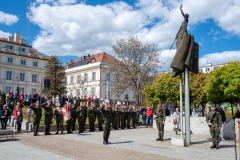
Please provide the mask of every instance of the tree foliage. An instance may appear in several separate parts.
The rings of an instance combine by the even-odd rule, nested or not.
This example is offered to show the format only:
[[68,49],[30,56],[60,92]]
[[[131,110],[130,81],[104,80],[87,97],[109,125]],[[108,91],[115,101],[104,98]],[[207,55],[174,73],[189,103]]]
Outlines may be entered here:
[[45,77],[46,79],[50,79],[50,88],[48,89],[48,93],[52,95],[61,95],[65,92],[65,88],[66,88],[64,84],[65,74],[64,67],[62,66],[62,62],[55,56],[51,56],[51,57],[47,65],[47,68],[45,72]]
[[113,92],[117,92],[122,93],[128,89],[134,90],[136,97],[137,103],[139,102],[139,98],[141,91],[145,85],[152,81],[154,74],[159,68],[159,62],[158,58],[159,56],[159,52],[157,44],[143,44],[137,37],[133,37],[126,40],[122,39],[116,42],[118,43],[112,46],[115,56],[119,60],[114,60],[109,64],[110,72],[114,72],[115,76],[113,78]]
[[177,77],[172,78],[171,72],[166,74],[160,74],[157,79],[156,79],[152,85],[149,85],[144,88],[143,93],[145,95],[146,99],[148,105],[151,105],[156,106],[159,101],[164,102],[179,102],[180,95],[179,88],[179,78]]

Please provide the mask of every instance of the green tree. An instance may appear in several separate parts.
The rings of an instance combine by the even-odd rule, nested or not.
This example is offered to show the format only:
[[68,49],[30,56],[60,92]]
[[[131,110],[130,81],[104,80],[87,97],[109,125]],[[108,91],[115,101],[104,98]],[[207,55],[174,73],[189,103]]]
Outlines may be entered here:
[[208,100],[216,104],[217,103],[229,102],[231,104],[232,108],[232,115],[233,113],[233,105],[235,102],[239,102],[240,96],[240,62],[231,62],[227,64],[229,65],[225,65],[213,71],[207,81],[206,87],[204,89]]
[[177,77],[172,78],[171,72],[166,74],[160,74],[158,77],[151,86],[146,86],[143,91],[143,95],[144,94],[146,98],[147,104],[151,105],[156,106],[159,101],[164,102],[179,102],[180,95],[179,90],[179,78]]
[[197,104],[201,104],[202,106],[202,114],[204,117],[204,112],[206,103],[208,102],[207,99],[205,91],[204,93],[204,88],[206,84],[207,80],[207,79],[209,75],[208,73],[203,73],[199,72],[201,73],[197,74],[190,73],[190,81],[189,85],[190,99],[190,103]]
[[48,90],[48,93],[52,95],[61,95],[65,92],[65,88],[66,88],[64,85],[65,73],[63,65],[62,67],[62,62],[55,56],[51,56],[51,57],[47,65],[47,68],[45,72],[45,77],[46,79],[50,79],[50,86]]

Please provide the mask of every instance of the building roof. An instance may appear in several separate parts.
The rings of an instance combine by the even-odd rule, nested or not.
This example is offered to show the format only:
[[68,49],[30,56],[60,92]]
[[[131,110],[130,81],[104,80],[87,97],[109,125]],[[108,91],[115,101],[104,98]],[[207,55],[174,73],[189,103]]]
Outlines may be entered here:
[[84,56],[75,60],[71,60],[71,62],[66,64],[64,67],[67,68],[68,65],[68,68],[72,68],[85,65],[88,64],[98,62],[105,62],[107,63],[116,58],[114,58],[114,57],[110,55],[105,52],[101,52],[101,53],[94,54],[92,55],[88,54],[87,56]]
[[32,47],[26,44],[21,44],[23,43],[13,41],[13,42],[8,41],[8,38],[2,38],[4,37],[0,38],[0,41],[9,43],[13,44],[20,45],[28,47]]

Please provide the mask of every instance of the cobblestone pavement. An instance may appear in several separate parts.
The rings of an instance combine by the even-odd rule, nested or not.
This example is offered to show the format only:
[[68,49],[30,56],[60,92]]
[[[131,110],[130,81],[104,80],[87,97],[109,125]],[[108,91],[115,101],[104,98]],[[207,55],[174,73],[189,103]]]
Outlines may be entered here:
[[[208,160],[209,159],[228,160],[235,159],[234,145],[234,141],[232,140],[221,142],[221,149],[219,150],[208,148],[211,144],[210,136],[195,135],[191,135],[191,145],[187,147],[172,146],[170,140],[171,137],[180,138],[180,135],[177,135],[172,132],[165,132],[164,138],[164,142],[154,141],[157,137],[157,130],[150,128],[145,128],[141,127],[136,129],[111,131],[109,140],[112,144],[106,146],[102,144],[102,132],[89,132],[87,131],[79,135],[75,132],[72,134],[43,136],[43,133],[36,137],[32,136],[32,133],[20,133],[15,135],[14,140],[15,141],[7,140],[1,136],[0,141],[0,160],[2,156],[5,160],[4,153],[9,152],[9,157],[7,155],[7,159],[32,159],[83,159],[90,160],[94,159],[111,160],[126,159],[124,160],[143,159],[159,159],[163,160],[168,159],[204,159]],[[11,153],[16,153],[16,155],[10,154]]]

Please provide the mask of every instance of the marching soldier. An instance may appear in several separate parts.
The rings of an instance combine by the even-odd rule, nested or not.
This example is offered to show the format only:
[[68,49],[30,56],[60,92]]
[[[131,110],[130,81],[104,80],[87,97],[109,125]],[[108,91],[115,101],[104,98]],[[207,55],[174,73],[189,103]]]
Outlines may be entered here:
[[136,128],[136,121],[137,115],[137,111],[135,107],[136,106],[132,106],[132,124],[133,128]]
[[56,108],[55,109],[54,115],[54,119],[56,119],[57,128],[57,132],[54,134],[58,134],[59,129],[60,127],[61,133],[62,135],[63,133],[63,114],[62,109],[61,102],[59,101]]
[[111,128],[112,116],[112,109],[111,109],[109,104],[107,103],[106,102],[105,106],[100,108],[101,113],[102,112],[104,120],[104,125],[103,140],[103,144],[107,145],[110,144],[112,144],[108,141],[109,137]]
[[94,127],[95,113],[95,108],[94,110],[95,104],[92,102],[90,107],[88,109],[89,125],[89,131],[92,132],[94,131]]
[[72,125],[71,123],[72,127],[72,131],[76,130],[75,129],[76,122],[76,118],[77,114],[76,116],[76,110],[78,106],[77,100],[75,99],[73,104],[71,108],[71,113]]
[[35,104],[35,107],[34,104],[31,104],[30,107],[33,111],[34,112],[33,117],[33,129],[34,133],[33,136],[39,136],[38,134],[39,126],[42,115],[42,109],[39,104],[39,102],[38,100]]
[[161,140],[159,141],[163,141],[164,129],[164,125],[166,116],[166,112],[164,108],[161,103],[159,103],[156,109],[156,111],[154,117],[155,119],[156,117],[156,123],[158,131],[159,138],[155,139],[158,141]]
[[84,116],[83,108],[83,104],[84,103],[80,102],[80,106],[76,109],[76,113],[78,118],[78,123],[79,127],[78,128],[78,132],[79,134],[84,132],[83,128]]
[[50,131],[50,127],[52,123],[53,114],[52,105],[50,100],[48,100],[47,103],[43,104],[42,107],[43,108],[45,109],[45,120],[44,122],[45,126],[45,130],[44,135],[51,135]]
[[219,143],[220,141],[219,137],[220,131],[222,124],[222,118],[220,113],[216,111],[216,107],[213,105],[211,108],[211,110],[206,117],[206,121],[208,125],[210,128],[210,133],[212,137],[212,139],[213,145],[209,147],[212,148],[220,149]]

